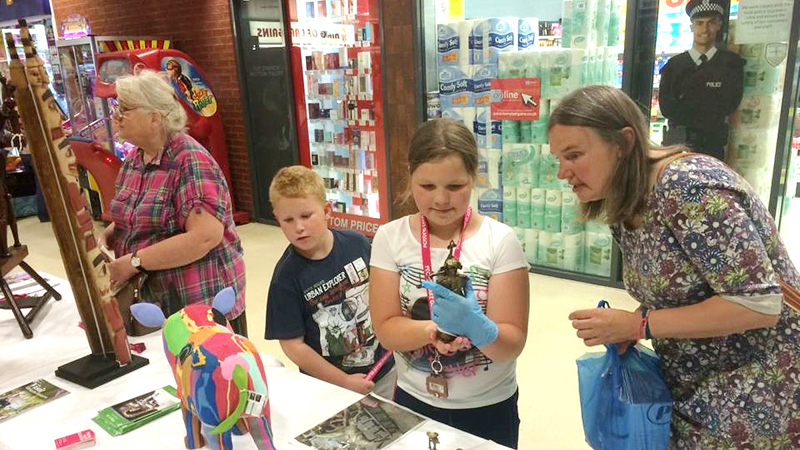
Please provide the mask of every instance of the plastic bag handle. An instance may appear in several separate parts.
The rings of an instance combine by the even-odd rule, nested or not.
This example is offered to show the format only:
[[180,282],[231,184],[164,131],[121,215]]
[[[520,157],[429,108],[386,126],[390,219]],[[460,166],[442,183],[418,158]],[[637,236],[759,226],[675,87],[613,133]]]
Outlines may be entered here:
[[[605,347],[610,355],[611,361],[612,388],[611,405],[611,411],[613,415],[615,411],[615,405],[623,403],[618,399],[621,391],[621,365],[620,358],[618,354],[618,348],[617,344],[606,344]],[[622,438],[627,438],[630,433],[611,430],[615,436]],[[600,300],[598,304],[598,308],[610,308],[609,302],[605,300]]]

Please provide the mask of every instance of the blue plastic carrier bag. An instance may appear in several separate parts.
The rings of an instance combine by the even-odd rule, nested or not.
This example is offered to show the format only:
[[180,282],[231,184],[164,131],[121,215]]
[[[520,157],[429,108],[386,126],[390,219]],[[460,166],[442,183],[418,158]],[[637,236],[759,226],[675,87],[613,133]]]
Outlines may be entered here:
[[[582,418],[586,442],[595,450],[658,450],[667,449],[669,444],[672,402],[670,393],[662,378],[658,358],[653,351],[645,347],[632,346],[622,355],[617,355],[617,345],[606,345],[606,353],[588,353],[577,359]],[[600,307],[607,306],[607,302],[601,301]]]

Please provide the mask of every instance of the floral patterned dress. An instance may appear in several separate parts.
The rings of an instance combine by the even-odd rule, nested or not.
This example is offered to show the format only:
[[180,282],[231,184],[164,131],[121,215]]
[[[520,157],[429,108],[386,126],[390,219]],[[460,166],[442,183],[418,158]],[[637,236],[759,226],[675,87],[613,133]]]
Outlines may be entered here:
[[[633,231],[616,224],[611,228],[623,254],[624,281],[630,295],[651,309],[671,308],[698,303],[714,295],[744,297],[756,302],[781,292],[777,281],[779,277],[793,286],[800,287],[800,277],[779,237],[775,223],[753,190],[739,175],[716,159],[702,155],[689,155],[667,164],[649,198],[642,225]],[[700,339],[654,339],[653,344],[661,359],[663,375],[673,397],[671,449],[800,449],[800,314],[783,304],[778,325],[723,337]]]

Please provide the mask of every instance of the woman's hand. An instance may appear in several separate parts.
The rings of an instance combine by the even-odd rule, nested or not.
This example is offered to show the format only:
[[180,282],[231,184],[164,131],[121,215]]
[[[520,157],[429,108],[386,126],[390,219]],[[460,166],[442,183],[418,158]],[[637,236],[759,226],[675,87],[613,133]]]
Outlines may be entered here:
[[602,308],[595,308],[575,311],[569,315],[573,327],[577,330],[577,336],[584,340],[585,346],[592,346],[638,340],[641,323],[641,317],[634,313],[618,309]]
[[107,246],[113,243],[114,224],[113,222],[97,234],[96,232],[96,244],[98,248],[103,247],[109,249],[111,248]]
[[119,258],[108,264],[112,286],[112,290],[124,283],[137,274],[138,272],[131,264],[131,254],[127,254]]

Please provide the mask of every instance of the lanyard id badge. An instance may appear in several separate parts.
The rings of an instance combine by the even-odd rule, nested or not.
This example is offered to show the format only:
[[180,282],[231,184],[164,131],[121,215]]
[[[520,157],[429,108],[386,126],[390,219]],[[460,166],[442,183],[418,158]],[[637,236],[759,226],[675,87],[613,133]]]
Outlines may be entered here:
[[443,367],[440,359],[441,357],[437,350],[434,359],[431,363],[431,374],[426,379],[426,386],[428,393],[437,398],[448,398],[448,385],[447,380],[443,373]]
[[[448,385],[447,380],[443,372],[443,366],[441,362],[441,355],[435,349],[435,355],[430,365],[431,373],[426,379],[426,386],[428,393],[437,398],[448,398]],[[426,218],[420,213],[420,238],[422,254],[423,274],[425,280],[431,279],[433,274],[431,259],[430,244],[430,235]],[[458,241],[453,252],[453,256],[457,259],[459,258],[464,235],[472,215],[472,210],[469,206],[464,214],[462,226]],[[430,309],[435,301],[433,293],[429,290],[426,290]]]

